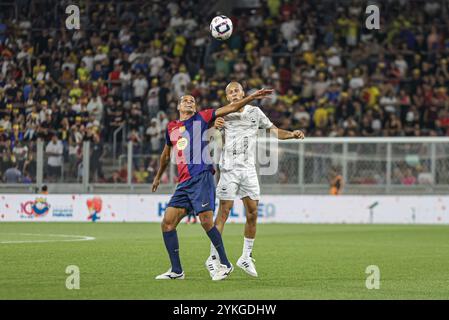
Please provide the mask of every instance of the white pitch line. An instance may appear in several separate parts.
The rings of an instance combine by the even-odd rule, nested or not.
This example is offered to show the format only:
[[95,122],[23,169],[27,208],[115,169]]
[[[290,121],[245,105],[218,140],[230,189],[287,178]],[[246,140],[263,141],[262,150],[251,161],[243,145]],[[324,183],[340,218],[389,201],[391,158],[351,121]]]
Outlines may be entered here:
[[72,237],[72,238],[76,237],[78,239],[68,239],[46,240],[22,240],[4,241],[0,241],[0,244],[4,244],[25,243],[35,243],[56,242],[66,242],[85,241],[89,241],[97,239],[94,237],[77,235],[73,235],[51,234],[44,234],[22,233],[1,233],[4,234],[9,234],[31,236],[38,236],[59,237]]

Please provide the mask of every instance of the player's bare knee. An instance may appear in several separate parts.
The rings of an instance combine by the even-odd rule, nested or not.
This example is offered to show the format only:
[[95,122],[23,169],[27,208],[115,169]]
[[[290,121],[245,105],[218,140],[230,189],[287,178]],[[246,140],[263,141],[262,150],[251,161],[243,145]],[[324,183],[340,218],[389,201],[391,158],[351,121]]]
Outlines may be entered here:
[[161,228],[163,232],[168,232],[174,230],[176,227],[175,223],[171,221],[169,221],[164,218],[161,223]]
[[211,217],[207,216],[201,216],[200,214],[200,221],[203,228],[206,232],[213,228],[214,224],[213,219]]
[[248,224],[252,225],[256,225],[257,221],[257,218],[258,214],[257,210],[253,211],[248,211],[246,214],[246,220]]
[[218,213],[217,217],[216,222],[222,224],[224,224],[227,220],[229,216],[230,210],[229,208],[224,208]]
[[172,226],[164,221],[162,221],[161,226],[162,231],[164,232],[168,232],[172,230],[173,230]]
[[217,218],[215,222],[216,225],[224,225],[227,220],[228,216],[226,215],[220,215],[222,216],[217,216]]

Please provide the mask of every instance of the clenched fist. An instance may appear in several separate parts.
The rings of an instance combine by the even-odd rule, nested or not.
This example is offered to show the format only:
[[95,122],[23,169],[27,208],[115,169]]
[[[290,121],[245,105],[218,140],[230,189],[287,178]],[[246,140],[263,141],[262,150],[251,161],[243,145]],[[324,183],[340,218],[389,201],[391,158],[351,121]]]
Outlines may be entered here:
[[224,128],[225,122],[224,118],[223,117],[219,117],[215,119],[214,126],[216,129],[220,129]]
[[294,132],[293,130],[293,135],[294,139],[304,139],[304,133],[300,130],[295,130]]

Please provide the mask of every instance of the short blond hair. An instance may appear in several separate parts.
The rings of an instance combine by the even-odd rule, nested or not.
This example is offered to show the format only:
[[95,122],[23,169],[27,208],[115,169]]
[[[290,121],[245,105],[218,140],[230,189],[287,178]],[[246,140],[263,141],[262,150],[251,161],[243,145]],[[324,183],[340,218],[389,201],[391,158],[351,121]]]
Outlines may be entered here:
[[233,81],[231,82],[226,86],[225,91],[226,93],[230,87],[234,85],[235,85],[239,86],[242,90],[243,92],[243,87],[240,83],[236,81]]

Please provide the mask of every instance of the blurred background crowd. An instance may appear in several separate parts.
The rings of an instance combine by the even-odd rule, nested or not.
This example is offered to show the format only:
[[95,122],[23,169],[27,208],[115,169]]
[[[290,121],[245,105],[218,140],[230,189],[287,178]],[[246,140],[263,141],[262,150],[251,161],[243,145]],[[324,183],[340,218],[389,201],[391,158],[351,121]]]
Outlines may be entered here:
[[[33,182],[36,174],[36,139],[45,139],[46,175],[50,181],[60,178],[63,162],[65,175],[80,178],[83,141],[91,141],[90,166],[96,182],[126,182],[127,176],[126,167],[105,174],[104,165],[105,155],[111,154],[113,140],[133,142],[133,153],[145,155],[134,163],[133,181],[138,183],[151,182],[157,167],[157,160],[151,156],[159,153],[164,144],[164,134],[167,122],[177,118],[176,100],[185,93],[193,94],[200,108],[221,106],[227,103],[224,90],[230,80],[240,81],[247,91],[263,87],[274,87],[277,93],[270,99],[263,101],[261,107],[276,126],[287,130],[300,129],[309,137],[449,136],[449,97],[447,92],[449,77],[448,1],[425,1],[401,0],[379,1],[381,15],[380,30],[367,30],[365,26],[367,1],[322,1],[290,0],[233,1],[252,5],[244,7],[235,5],[229,15],[234,24],[234,34],[227,42],[220,42],[212,39],[209,33],[209,21],[218,12],[213,12],[213,1],[80,1],[81,30],[66,30],[65,23],[67,1],[47,1],[18,0],[9,8],[5,0],[0,13],[0,178],[6,182]],[[127,151],[117,143],[117,155]]]

